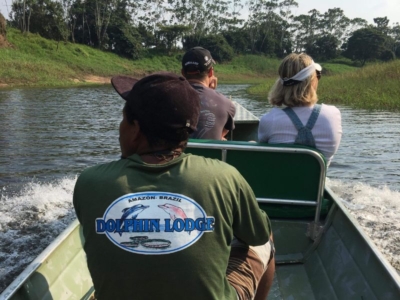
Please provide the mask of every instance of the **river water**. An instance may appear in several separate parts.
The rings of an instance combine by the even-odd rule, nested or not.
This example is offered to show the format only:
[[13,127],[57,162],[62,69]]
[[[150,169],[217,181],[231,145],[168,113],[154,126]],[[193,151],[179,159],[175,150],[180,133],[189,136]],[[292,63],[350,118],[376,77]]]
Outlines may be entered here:
[[[72,206],[72,192],[77,176],[85,167],[119,158],[118,129],[123,102],[110,86],[87,88],[47,89],[18,89],[0,91],[0,293],[75,217]],[[343,135],[341,145],[328,171],[327,184],[336,192],[367,234],[396,269],[400,271],[400,113],[372,112],[339,107],[342,113]],[[259,117],[271,108],[265,101],[250,98],[245,92],[246,85],[219,85],[218,90],[239,103]]]

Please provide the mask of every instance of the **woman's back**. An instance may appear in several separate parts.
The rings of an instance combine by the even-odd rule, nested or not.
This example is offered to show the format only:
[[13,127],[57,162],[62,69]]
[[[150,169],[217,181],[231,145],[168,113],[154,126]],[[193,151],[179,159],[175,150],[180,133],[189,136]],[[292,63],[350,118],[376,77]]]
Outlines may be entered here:
[[[328,165],[337,150],[340,143],[342,132],[340,111],[334,106],[322,104],[320,113],[311,131],[315,141],[315,147],[323,153],[327,160]],[[297,128],[287,114],[280,108],[272,108],[270,112],[262,116],[260,122],[258,136],[259,142],[266,142],[274,144],[285,143],[294,144],[298,134]],[[291,108],[305,127],[310,117],[314,107],[314,106],[309,106],[293,107]]]

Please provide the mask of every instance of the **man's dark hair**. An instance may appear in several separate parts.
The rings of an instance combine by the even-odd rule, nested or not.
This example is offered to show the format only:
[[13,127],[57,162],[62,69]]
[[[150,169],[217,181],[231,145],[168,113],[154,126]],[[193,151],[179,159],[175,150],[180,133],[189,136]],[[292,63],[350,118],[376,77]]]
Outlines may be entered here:
[[204,80],[208,75],[209,70],[213,67],[211,65],[210,68],[205,71],[201,72],[193,73],[189,73],[184,70],[183,69],[183,74],[186,79],[191,80],[191,79],[198,80]]

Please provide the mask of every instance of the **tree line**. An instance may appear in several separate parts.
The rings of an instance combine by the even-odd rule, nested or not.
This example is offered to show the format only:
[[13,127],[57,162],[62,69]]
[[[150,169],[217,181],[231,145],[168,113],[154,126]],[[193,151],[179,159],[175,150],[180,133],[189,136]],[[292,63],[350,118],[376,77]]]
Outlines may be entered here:
[[260,54],[280,58],[292,52],[305,51],[317,60],[326,60],[333,59],[341,55],[364,63],[369,60],[390,60],[400,57],[400,23],[389,24],[387,17],[376,17],[373,24],[368,24],[366,20],[359,18],[351,19],[345,16],[341,8],[333,8],[323,13],[313,9],[306,14],[294,15],[293,11],[299,4],[293,0],[113,0],[13,0],[12,9],[9,16],[11,26],[18,28],[23,32],[37,33],[46,38],[53,40],[85,44],[129,58],[138,59],[150,52],[173,54],[176,49],[187,49],[194,46],[201,45],[211,50],[215,59],[221,62],[229,60],[236,54]]

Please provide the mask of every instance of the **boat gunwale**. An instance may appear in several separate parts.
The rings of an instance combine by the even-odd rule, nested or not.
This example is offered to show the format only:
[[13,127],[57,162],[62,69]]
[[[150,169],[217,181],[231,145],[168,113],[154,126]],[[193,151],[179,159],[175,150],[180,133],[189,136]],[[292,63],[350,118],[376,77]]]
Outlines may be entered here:
[[80,224],[78,220],[75,219],[37,256],[11,283],[0,295],[0,300],[6,300],[13,296],[31,276],[53,252],[57,247],[69,237]]
[[358,221],[352,216],[347,208],[342,204],[340,199],[332,190],[329,186],[325,186],[325,191],[327,192],[334,202],[344,215],[352,224],[358,233],[361,237],[368,245],[371,250],[383,265],[384,269],[386,269],[391,277],[393,278],[397,285],[397,287],[400,291],[400,275],[395,268],[391,265],[387,259],[372,240],[365,232],[362,228]]

